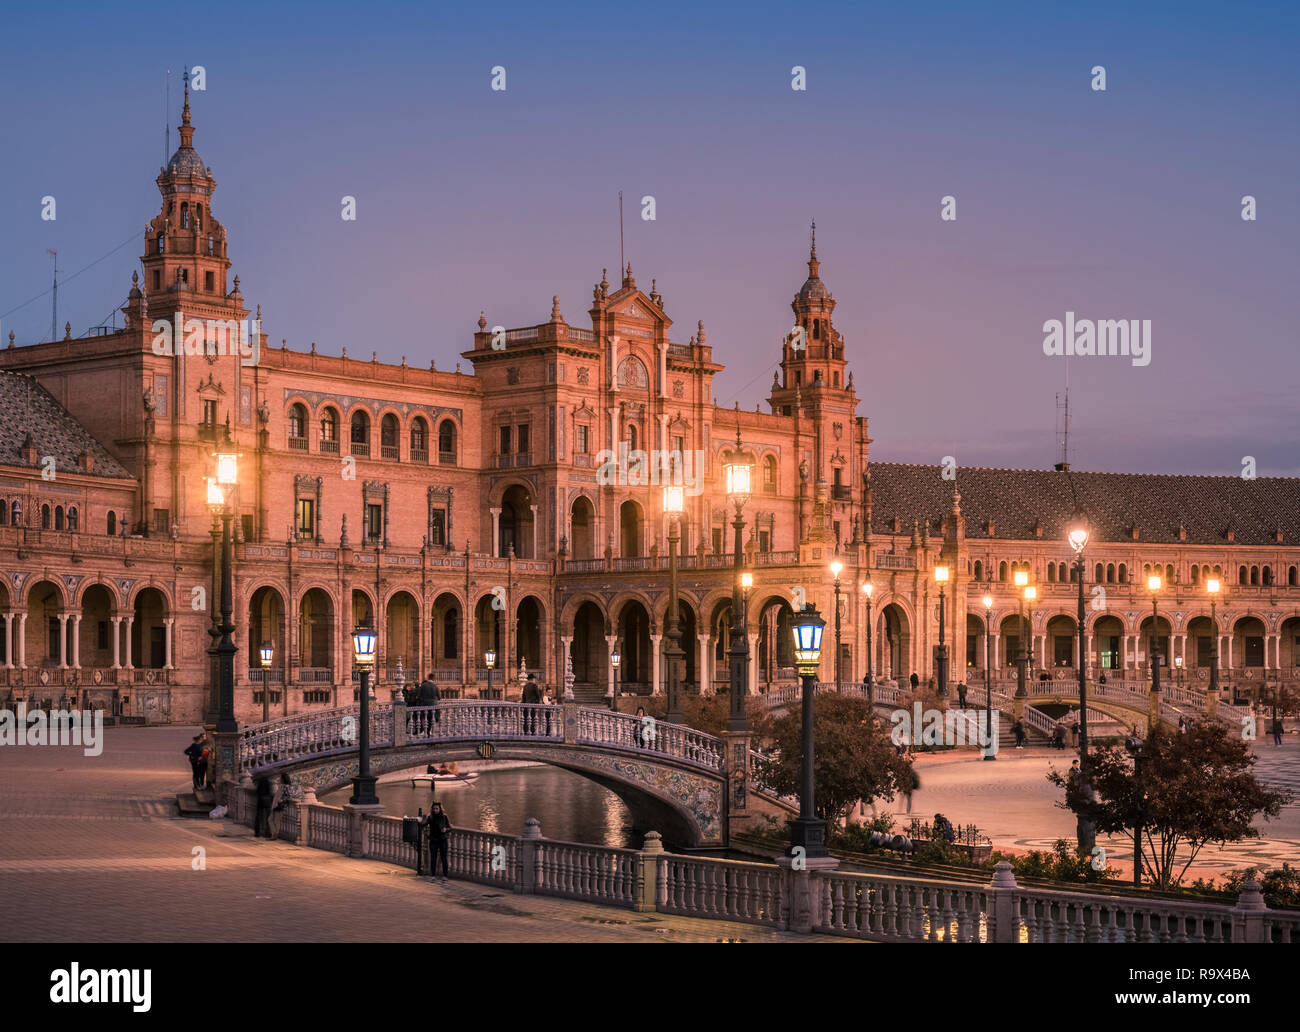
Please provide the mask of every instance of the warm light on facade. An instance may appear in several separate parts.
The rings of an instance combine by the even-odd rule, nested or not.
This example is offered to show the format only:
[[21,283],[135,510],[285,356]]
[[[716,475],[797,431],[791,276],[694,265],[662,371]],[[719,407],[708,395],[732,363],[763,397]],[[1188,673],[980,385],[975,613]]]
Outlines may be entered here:
[[362,627],[353,630],[354,656],[355,663],[359,666],[368,667],[373,664],[375,656],[376,634],[372,628]]
[[678,514],[684,512],[684,488],[680,486],[664,486],[663,491],[663,507],[665,513]]

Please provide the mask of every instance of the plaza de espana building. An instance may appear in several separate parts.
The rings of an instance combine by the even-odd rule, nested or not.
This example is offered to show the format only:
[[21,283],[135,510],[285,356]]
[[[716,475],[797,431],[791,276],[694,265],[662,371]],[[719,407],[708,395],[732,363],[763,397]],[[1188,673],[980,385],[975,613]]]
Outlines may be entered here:
[[[983,686],[986,653],[999,682],[1012,677],[1020,622],[1014,570],[1025,568],[1038,591],[1029,620],[1031,677],[1072,677],[1077,662],[1076,593],[1066,526],[1077,504],[1093,525],[1085,556],[1089,677],[1147,678],[1152,608],[1146,573],[1160,570],[1158,645],[1168,659],[1162,677],[1205,690],[1213,635],[1218,635],[1223,698],[1300,680],[1300,480],[961,468],[869,461],[870,438],[813,242],[791,327],[772,326],[771,349],[781,360],[764,403],[746,412],[714,404],[715,359],[702,321],[689,334],[675,329],[660,291],[639,286],[630,266],[594,285],[588,311],[571,325],[554,298],[544,322],[497,332],[484,312],[454,371],[415,356],[380,363],[366,341],[332,356],[256,339],[256,364],[209,339],[200,353],[156,354],[154,320],[256,327],[213,205],[214,178],[195,150],[187,95],[177,150],[157,177],[162,209],[147,225],[121,328],[0,350],[0,698],[85,706],[151,722],[197,723],[213,717],[220,535],[206,492],[217,449],[239,453],[232,545],[236,660],[235,710],[241,724],[262,719],[264,683],[272,717],[352,703],[355,693],[350,630],[366,622],[377,628],[377,684],[434,678],[447,696],[475,697],[486,684],[485,652],[496,650],[495,682],[517,698],[521,667],[563,693],[567,653],[579,701],[604,699],[614,676],[610,651],[621,650],[621,692],[662,692],[669,565],[662,487],[635,455],[675,452],[703,490],[686,492],[679,574],[682,683],[689,692],[727,687],[734,511],[721,472],[739,452],[754,471],[743,515],[750,692],[794,683],[790,603],[801,594],[828,618],[821,679],[834,676],[832,559],[842,562],[840,677],[861,682],[867,668],[867,579],[871,580],[872,673],[878,681],[932,676],[939,631],[937,564],[951,568],[945,596],[950,682]],[[1214,627],[1205,581],[1222,577]],[[611,479],[603,451],[632,456]]]

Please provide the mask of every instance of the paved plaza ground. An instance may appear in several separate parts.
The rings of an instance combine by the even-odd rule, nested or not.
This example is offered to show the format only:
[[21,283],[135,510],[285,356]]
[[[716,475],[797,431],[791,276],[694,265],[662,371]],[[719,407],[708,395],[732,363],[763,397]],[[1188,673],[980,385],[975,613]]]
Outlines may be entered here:
[[[394,866],[256,838],[231,822],[175,818],[174,795],[189,784],[183,750],[194,728],[106,728],[103,755],[88,758],[76,747],[5,747],[0,754],[0,881],[6,901],[3,939],[11,941],[704,941],[846,941],[830,937],[795,936],[744,925],[648,914],[507,892],[463,882],[432,883]],[[975,822],[1002,848],[1048,848],[1057,837],[1072,837],[1073,817],[1051,805],[1059,794],[1043,777],[1050,765],[1068,766],[1070,754],[1038,749],[1006,752],[989,764],[966,752],[921,758],[922,787],[914,796],[913,813],[925,818],[940,810],[959,823]],[[1252,864],[1274,865],[1300,857],[1300,804],[1291,804],[1260,841],[1207,851],[1194,870],[1209,874]],[[1257,744],[1262,778],[1300,792],[1300,743],[1291,735],[1279,750],[1268,741]],[[207,869],[193,870],[194,850],[201,849]],[[1125,851],[1118,842],[1110,857]]]
[[[465,882],[433,883],[397,866],[252,837],[251,831],[228,822],[175,818],[174,795],[189,785],[184,750],[195,728],[107,728],[102,756],[90,758],[74,747],[8,747],[0,751],[0,888],[6,901],[2,936],[5,941],[109,942],[122,941],[455,941],[602,942],[853,941],[835,937],[794,935],[746,925],[634,912],[536,896],[523,896]],[[192,870],[195,848],[204,850],[206,870]]]

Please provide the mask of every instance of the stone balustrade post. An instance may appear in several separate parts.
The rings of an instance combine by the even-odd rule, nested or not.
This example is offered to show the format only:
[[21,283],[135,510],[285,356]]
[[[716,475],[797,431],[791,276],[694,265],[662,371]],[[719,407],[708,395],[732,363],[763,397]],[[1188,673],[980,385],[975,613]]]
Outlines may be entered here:
[[318,804],[314,785],[304,785],[302,797],[298,804],[299,826],[296,844],[305,847],[310,844],[310,824],[313,807]]
[[665,853],[660,833],[651,830],[646,835],[639,859],[640,865],[640,875],[638,889],[638,897],[633,908],[638,912],[654,912],[657,908],[657,880],[659,864],[659,857]]
[[406,707],[405,700],[400,691],[395,691],[392,699],[393,743],[394,748],[401,748],[407,744]]
[[367,856],[369,852],[369,837],[364,816],[371,814],[377,815],[382,813],[382,805],[360,805],[348,803],[342,807],[347,821],[347,843],[346,854],[349,858],[358,859]]
[[239,732],[212,732],[211,736],[214,741],[213,758],[214,762],[211,777],[211,782],[219,804],[229,805],[226,794],[228,786],[232,786],[237,783],[251,782],[248,772],[239,770],[238,762]]
[[578,739],[578,718],[580,706],[572,702],[566,702],[561,705],[561,717],[563,721],[563,741],[568,744],[576,743]]
[[828,873],[838,867],[839,861],[833,857],[794,857],[785,855],[776,859],[784,873],[785,889],[783,896],[781,923],[787,930],[803,934],[811,933],[819,922],[820,896],[822,881],[818,875]]
[[520,867],[516,882],[516,892],[526,895],[536,894],[537,861],[537,846],[542,837],[540,822],[535,818],[528,818],[519,841],[519,859]]
[[1267,906],[1262,895],[1260,883],[1254,880],[1250,880],[1244,883],[1233,916],[1233,942],[1261,943],[1267,941],[1267,933],[1264,922]]
[[1010,943],[1018,941],[1018,906],[1017,897],[1018,887],[1010,862],[1003,860],[996,865],[990,885],[992,926],[989,941]]

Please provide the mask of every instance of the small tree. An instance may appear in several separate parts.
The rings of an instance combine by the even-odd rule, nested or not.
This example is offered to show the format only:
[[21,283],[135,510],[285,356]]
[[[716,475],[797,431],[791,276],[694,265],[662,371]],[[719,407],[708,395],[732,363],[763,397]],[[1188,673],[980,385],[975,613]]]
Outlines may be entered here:
[[1143,829],[1143,867],[1152,882],[1163,889],[1177,884],[1206,843],[1222,844],[1260,836],[1252,825],[1257,814],[1271,820],[1290,799],[1289,793],[1267,790],[1252,773],[1255,760],[1246,742],[1218,724],[1198,719],[1182,734],[1161,725],[1143,743],[1141,785],[1135,775],[1135,762],[1124,747],[1112,746],[1097,750],[1090,759],[1094,799],[1085,799],[1073,774],[1052,771],[1047,779],[1066,791],[1063,807],[1090,817],[1099,833],[1122,834],[1132,842],[1134,828],[1140,823]]
[[[819,695],[816,700],[814,779],[816,814],[833,828],[857,801],[878,798],[890,799],[910,777],[911,764],[902,758],[889,740],[887,731],[874,719],[864,699],[837,695]],[[772,758],[758,764],[758,777],[768,787],[781,795],[798,795],[801,783],[802,739],[802,714],[794,707],[788,714],[764,719],[755,730],[770,743]]]

